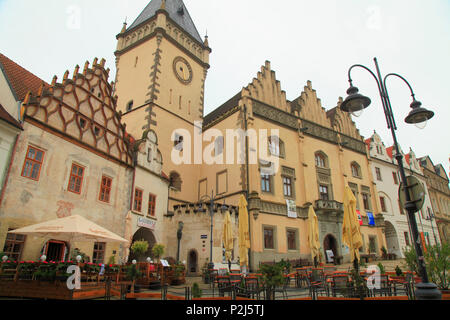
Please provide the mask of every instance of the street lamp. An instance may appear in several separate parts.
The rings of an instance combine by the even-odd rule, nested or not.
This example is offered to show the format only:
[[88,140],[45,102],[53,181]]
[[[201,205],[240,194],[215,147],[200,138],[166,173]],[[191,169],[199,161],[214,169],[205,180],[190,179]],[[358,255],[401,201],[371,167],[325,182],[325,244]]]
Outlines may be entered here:
[[[214,203],[217,199],[217,195],[214,196],[213,192],[212,190],[211,195],[212,196],[206,195],[202,196],[200,200],[199,201],[199,206],[203,203],[204,200],[209,200],[210,204],[209,210],[210,210],[211,225],[210,226],[210,261],[208,265],[208,269],[210,270],[214,268],[214,264],[212,260],[213,242],[213,223],[214,207]],[[221,209],[222,213],[229,209],[228,208],[224,203],[221,207]],[[201,210],[199,207],[199,212]]]
[[393,139],[396,153],[395,157],[397,161],[402,182],[405,187],[405,195],[406,201],[405,208],[408,213],[409,223],[411,228],[415,250],[416,252],[419,272],[422,279],[422,283],[416,285],[416,297],[419,299],[441,299],[441,294],[436,285],[429,282],[423,252],[420,243],[420,239],[416,221],[415,212],[417,211],[415,202],[411,199],[409,191],[410,186],[408,184],[402,160],[403,156],[400,152],[395,132],[397,130],[386,85],[387,78],[391,76],[395,76],[401,79],[406,83],[410,90],[413,101],[410,106],[412,110],[406,118],[404,122],[421,126],[434,116],[434,112],[421,107],[421,103],[415,99],[415,95],[409,83],[401,76],[395,73],[391,73],[382,78],[376,57],[375,57],[374,59],[377,75],[365,66],[358,64],[353,65],[348,72],[348,80],[351,86],[347,91],[348,96],[343,102],[339,108],[343,111],[353,113],[359,113],[370,105],[371,99],[360,94],[358,88],[354,87],[350,72],[356,67],[362,68],[369,72],[374,78],[377,83],[388,128],[391,132]]
[[180,241],[182,237],[182,232],[184,224],[181,220],[178,224],[177,237],[178,242],[177,253],[177,260],[176,258],[177,264],[179,260],[180,248]]

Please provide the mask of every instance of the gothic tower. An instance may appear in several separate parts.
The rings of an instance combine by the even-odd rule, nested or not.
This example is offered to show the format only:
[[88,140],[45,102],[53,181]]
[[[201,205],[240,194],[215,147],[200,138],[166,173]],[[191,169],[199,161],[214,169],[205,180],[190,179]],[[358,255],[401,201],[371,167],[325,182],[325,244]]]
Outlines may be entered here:
[[[122,120],[127,126],[127,132],[139,140],[148,129],[156,131],[163,160],[163,171],[167,173],[174,182],[169,197],[189,201],[196,200],[197,192],[189,185],[196,185],[198,178],[192,165],[177,166],[172,162],[171,155],[174,145],[172,141],[173,133],[179,131],[188,131],[193,137],[194,121],[203,120],[205,82],[209,65],[209,55],[211,51],[208,45],[208,39],[202,40],[182,0],[152,0],[129,27],[125,22],[121,31],[117,36],[116,65],[117,69],[114,95],[118,98],[117,107],[122,113]],[[189,142],[185,140],[184,145],[187,149]]]

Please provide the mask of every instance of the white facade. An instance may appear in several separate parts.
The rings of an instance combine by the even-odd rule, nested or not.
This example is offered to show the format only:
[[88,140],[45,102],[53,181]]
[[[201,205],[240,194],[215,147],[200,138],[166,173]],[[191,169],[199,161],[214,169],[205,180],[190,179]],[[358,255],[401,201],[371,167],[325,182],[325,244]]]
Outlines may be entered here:
[[[368,143],[371,160],[371,167],[378,194],[378,205],[385,219],[385,233],[388,253],[393,253],[400,257],[404,258],[403,251],[408,246],[412,245],[411,233],[408,221],[408,217],[405,210],[401,211],[398,193],[401,180],[398,170],[397,162],[394,156],[391,158],[393,152],[391,148],[386,148],[378,134],[374,133]],[[403,162],[405,170],[407,176],[412,175],[419,179],[425,187],[425,201],[422,209],[415,215],[419,233],[424,233],[426,243],[433,245],[438,237],[436,225],[434,221],[430,222],[429,218],[432,208],[430,199],[426,185],[426,180],[422,172],[419,164],[412,150],[406,155],[400,150],[404,157]]]

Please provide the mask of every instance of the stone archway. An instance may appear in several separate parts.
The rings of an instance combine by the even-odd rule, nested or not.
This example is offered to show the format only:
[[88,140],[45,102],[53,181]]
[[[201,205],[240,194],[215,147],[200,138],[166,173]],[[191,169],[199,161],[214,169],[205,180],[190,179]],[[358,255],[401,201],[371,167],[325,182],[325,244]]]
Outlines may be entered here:
[[392,253],[396,254],[397,257],[401,257],[402,254],[401,254],[398,237],[396,230],[393,224],[385,219],[385,235],[387,248],[386,248],[388,253]]
[[335,258],[338,256],[338,250],[337,252],[338,243],[334,235],[330,234],[326,235],[323,242],[324,254],[325,260],[327,259],[327,255],[326,251],[331,249]]
[[[143,240],[148,242],[149,246],[147,251],[144,255],[145,259],[147,257],[151,257],[152,255],[151,251],[153,247],[156,243],[156,239],[153,233],[150,229],[142,227],[141,228],[137,230],[133,236],[132,240],[132,244],[136,241],[138,241]],[[134,259],[138,260],[137,259],[137,258],[133,253],[131,250],[131,246],[130,247],[130,252],[128,262],[132,261]]]
[[188,254],[187,267],[187,271],[188,275],[194,275],[198,273],[198,254],[196,250],[195,249],[191,249]]

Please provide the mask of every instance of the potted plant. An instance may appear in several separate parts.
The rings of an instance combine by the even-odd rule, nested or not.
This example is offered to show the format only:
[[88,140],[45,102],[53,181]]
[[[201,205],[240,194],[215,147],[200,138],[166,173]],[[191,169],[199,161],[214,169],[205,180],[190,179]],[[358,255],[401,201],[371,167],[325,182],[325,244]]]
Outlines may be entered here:
[[163,256],[165,247],[164,246],[163,244],[155,244],[152,249],[152,253],[154,258],[158,260]]
[[138,261],[141,261],[144,255],[148,250],[149,245],[148,242],[142,239],[142,240],[134,242],[131,247],[131,250],[136,257]]
[[37,270],[38,266],[38,264],[33,261],[22,261],[18,266],[19,275],[19,279],[22,280],[32,280],[34,272]]
[[430,276],[432,282],[436,284],[443,294],[449,295],[450,293],[449,287],[450,283],[450,245],[447,243],[443,243],[440,245],[428,246],[425,254],[425,258],[428,275]]
[[184,277],[185,266],[181,263],[177,263],[177,264],[173,266],[173,273],[171,279],[171,285],[177,285],[181,284],[185,282],[185,275]]
[[281,265],[279,263],[271,265],[267,264],[263,264],[259,267],[262,274],[263,281],[265,285],[266,295],[267,300],[275,300],[275,288],[282,285],[284,280],[283,275],[283,270]]
[[380,261],[377,265],[378,269],[379,267],[380,273],[381,275],[385,274],[385,268],[384,266]]
[[203,293],[202,292],[202,291],[199,286],[198,283],[195,282],[193,285],[192,290],[192,294],[193,298],[201,298]]
[[400,277],[404,276],[403,272],[399,266],[397,265],[395,269],[396,275],[396,276]]
[[132,281],[130,292],[132,293],[137,292],[139,292],[139,288],[135,288],[135,284],[136,280],[140,278],[142,275],[142,273],[138,270],[137,265],[134,263],[127,267],[127,278]]

